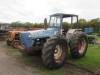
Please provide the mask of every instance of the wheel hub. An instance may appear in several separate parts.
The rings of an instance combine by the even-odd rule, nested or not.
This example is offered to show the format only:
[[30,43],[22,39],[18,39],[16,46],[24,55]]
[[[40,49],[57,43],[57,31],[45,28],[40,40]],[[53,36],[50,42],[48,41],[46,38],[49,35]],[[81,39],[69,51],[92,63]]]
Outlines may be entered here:
[[61,63],[64,58],[64,52],[62,50],[62,46],[58,45],[57,45],[54,51],[54,58],[56,63]]
[[17,41],[15,41],[13,45],[16,49],[19,45],[19,42]]

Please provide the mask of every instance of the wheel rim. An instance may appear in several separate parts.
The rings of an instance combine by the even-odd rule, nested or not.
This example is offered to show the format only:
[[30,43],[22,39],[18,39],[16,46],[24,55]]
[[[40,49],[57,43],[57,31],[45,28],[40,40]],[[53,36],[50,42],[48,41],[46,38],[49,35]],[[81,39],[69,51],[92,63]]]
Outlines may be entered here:
[[77,49],[80,54],[83,54],[85,50],[86,44],[86,42],[84,38],[83,38],[79,40],[77,44]]
[[63,48],[61,45],[56,45],[54,52],[54,59],[56,63],[62,63],[64,59],[64,55]]
[[16,49],[19,45],[19,42],[14,42],[14,46]]

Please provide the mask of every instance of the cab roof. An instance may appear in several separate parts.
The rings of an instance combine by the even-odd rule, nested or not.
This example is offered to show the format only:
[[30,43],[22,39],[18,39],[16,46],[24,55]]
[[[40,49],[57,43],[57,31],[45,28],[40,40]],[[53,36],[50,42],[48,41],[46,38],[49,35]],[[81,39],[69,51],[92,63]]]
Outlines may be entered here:
[[54,16],[62,16],[63,18],[68,17],[78,17],[78,15],[70,14],[58,13],[51,15],[51,17]]

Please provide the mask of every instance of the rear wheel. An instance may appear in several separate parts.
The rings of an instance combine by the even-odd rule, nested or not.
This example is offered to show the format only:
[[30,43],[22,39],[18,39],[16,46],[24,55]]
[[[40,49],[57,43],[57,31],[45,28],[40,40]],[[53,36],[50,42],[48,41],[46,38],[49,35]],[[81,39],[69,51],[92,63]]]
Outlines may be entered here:
[[47,68],[52,69],[58,68],[63,66],[65,63],[67,55],[67,48],[68,50],[67,45],[64,40],[63,40],[56,38],[51,38],[49,39],[48,39],[44,46],[43,50],[42,51],[42,55],[43,63]]
[[87,36],[82,32],[76,32],[73,36],[72,40],[70,42],[70,48],[71,56],[74,58],[80,58],[84,56],[85,56],[87,50],[88,44]]

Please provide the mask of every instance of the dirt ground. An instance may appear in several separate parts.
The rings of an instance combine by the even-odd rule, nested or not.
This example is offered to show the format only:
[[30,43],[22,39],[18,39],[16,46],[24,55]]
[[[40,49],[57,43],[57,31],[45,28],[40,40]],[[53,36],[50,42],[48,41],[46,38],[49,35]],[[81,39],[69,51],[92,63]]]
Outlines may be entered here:
[[[44,66],[40,63],[42,62],[40,58],[41,57],[38,57],[34,56],[35,59],[31,60],[34,62],[30,65],[26,65],[22,62],[19,62],[19,59],[17,59],[13,57],[10,56],[6,53],[8,49],[7,48],[6,46],[5,48],[6,44],[4,41],[0,41],[0,75],[42,75],[43,70],[37,68],[37,66],[41,65],[39,66],[43,67]],[[93,75],[91,73],[84,71],[73,66],[66,64],[64,67],[64,74],[67,75]],[[52,75],[52,74],[46,73],[43,74],[48,75]],[[53,74],[53,75],[57,75],[55,74]],[[32,65],[34,66],[31,66]]]

